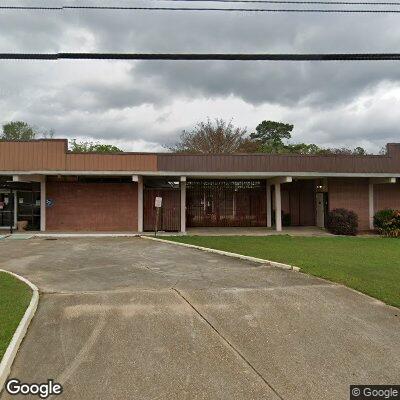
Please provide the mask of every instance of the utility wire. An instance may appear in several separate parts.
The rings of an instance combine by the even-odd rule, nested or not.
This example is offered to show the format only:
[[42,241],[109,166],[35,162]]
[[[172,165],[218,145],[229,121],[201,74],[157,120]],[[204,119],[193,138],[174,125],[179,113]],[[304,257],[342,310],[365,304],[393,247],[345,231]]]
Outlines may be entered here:
[[193,12],[204,11],[231,12],[253,12],[276,13],[358,13],[381,14],[400,13],[400,10],[388,9],[390,10],[372,9],[350,9],[278,9],[236,8],[201,8],[179,7],[147,7],[115,6],[72,6],[50,7],[28,6],[0,6],[0,10],[40,10],[44,11],[55,10],[59,11],[62,10],[122,10],[149,11],[189,11]]
[[182,60],[194,61],[207,60],[249,61],[382,61],[387,60],[400,61],[400,53],[339,53],[317,54],[267,54],[263,53],[255,54],[211,53],[213,54],[199,53],[100,53],[5,53],[0,53],[0,60],[49,60],[53,61],[62,60],[169,60],[173,61]]
[[400,6],[400,2],[376,2],[372,1],[358,2],[336,1],[312,1],[290,0],[157,0],[163,2],[189,2],[202,2],[225,3],[247,3],[270,4],[300,4],[304,5],[309,4],[334,5],[366,5],[389,6]]

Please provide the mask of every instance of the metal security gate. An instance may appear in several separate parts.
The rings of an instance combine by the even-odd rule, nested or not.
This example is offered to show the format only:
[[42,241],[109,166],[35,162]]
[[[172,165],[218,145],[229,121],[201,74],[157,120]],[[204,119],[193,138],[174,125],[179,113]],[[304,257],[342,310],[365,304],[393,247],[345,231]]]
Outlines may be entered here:
[[143,227],[145,231],[154,231],[156,219],[155,198],[158,197],[162,197],[162,206],[160,212],[157,229],[161,231],[180,231],[180,193],[179,182],[153,179],[151,180],[145,181],[143,196]]
[[186,221],[188,227],[249,227],[266,226],[266,184],[265,180],[187,180],[187,196]]

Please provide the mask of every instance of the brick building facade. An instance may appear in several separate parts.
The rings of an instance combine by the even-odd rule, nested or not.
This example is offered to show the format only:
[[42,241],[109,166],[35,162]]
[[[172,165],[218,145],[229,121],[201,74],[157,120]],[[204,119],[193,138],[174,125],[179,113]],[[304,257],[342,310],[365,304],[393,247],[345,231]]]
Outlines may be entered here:
[[400,208],[400,144],[388,144],[386,155],[373,155],[361,156],[339,155],[317,156],[250,154],[194,155],[163,153],[125,153],[105,154],[68,152],[66,139],[12,142],[0,142],[0,228],[6,229],[22,220],[28,221],[28,229],[46,231],[124,231],[139,232],[153,229],[156,216],[154,205],[155,197],[162,197],[163,201],[158,220],[158,228],[167,231],[184,231],[192,226],[264,226],[282,230],[282,225],[302,226],[313,225],[324,227],[326,223],[326,213],[333,208],[345,208],[357,212],[360,230],[371,230],[374,212],[386,208]]

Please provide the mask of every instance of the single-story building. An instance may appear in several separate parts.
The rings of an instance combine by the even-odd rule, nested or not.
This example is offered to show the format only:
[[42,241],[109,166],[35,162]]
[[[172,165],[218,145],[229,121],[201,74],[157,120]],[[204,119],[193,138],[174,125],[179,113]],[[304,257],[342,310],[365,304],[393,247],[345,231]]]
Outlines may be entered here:
[[285,226],[325,226],[327,211],[337,208],[351,209],[358,215],[360,231],[373,229],[373,215],[378,210],[386,208],[400,208],[400,143],[387,144],[387,155],[279,155],[257,154],[220,154],[198,155],[163,153],[73,153],[68,150],[67,140],[61,139],[41,140],[0,142],[0,228],[16,227],[18,221],[27,221],[28,229],[46,231],[126,231],[139,232],[153,230],[156,222],[155,197],[163,198],[158,220],[158,230],[184,232],[191,227],[273,227],[279,231]]

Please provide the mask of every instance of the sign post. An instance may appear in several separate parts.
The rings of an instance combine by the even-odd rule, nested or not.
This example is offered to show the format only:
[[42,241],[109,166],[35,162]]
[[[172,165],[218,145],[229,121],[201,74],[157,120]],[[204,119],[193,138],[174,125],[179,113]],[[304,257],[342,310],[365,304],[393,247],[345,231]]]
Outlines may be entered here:
[[162,197],[158,197],[158,195],[155,199],[156,216],[155,225],[155,236],[157,236],[157,232],[159,219],[160,210],[162,206]]

